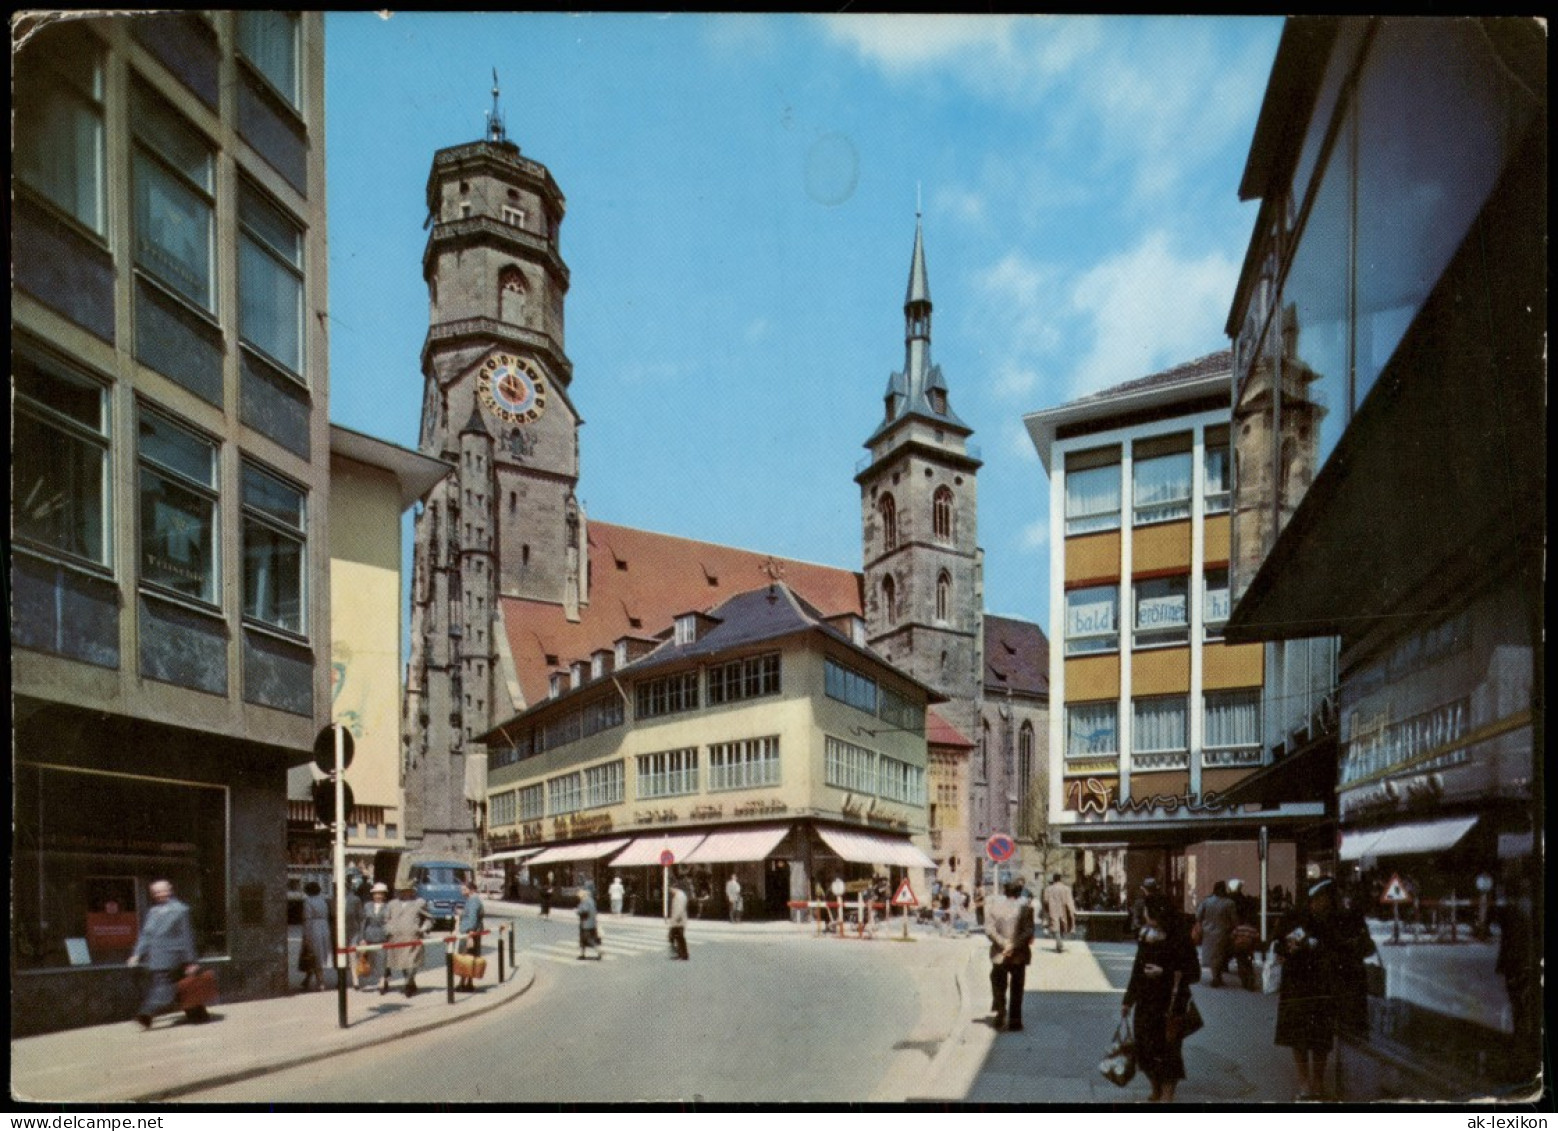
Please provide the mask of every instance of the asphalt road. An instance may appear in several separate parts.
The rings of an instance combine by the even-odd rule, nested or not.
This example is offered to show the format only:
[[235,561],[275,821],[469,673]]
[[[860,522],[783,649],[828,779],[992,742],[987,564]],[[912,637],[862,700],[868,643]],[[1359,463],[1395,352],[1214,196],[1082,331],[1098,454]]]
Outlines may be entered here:
[[928,1001],[952,1023],[948,994],[953,970],[976,941],[924,938],[913,944],[819,938],[805,930],[760,931],[722,923],[693,923],[688,929],[692,960],[671,962],[659,920],[602,917],[605,960],[577,960],[577,924],[570,912],[542,921],[529,908],[518,922],[518,943],[535,961],[537,981],[525,996],[485,1018],[184,1098],[196,1102],[348,1103],[857,1102],[868,1101],[890,1071],[933,1054],[921,1010]]

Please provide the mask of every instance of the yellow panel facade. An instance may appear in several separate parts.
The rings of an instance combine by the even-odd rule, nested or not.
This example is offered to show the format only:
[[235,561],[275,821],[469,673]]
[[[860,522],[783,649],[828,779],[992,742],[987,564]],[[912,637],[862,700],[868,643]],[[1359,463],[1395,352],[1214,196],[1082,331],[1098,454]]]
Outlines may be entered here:
[[[346,777],[358,806],[383,806],[385,821],[403,829],[401,818],[400,743],[400,484],[393,473],[340,458],[332,458],[332,517],[330,536],[332,601],[331,612],[332,719],[348,728],[355,740],[355,757]],[[382,828],[378,839],[361,841],[363,846],[392,847],[396,842],[385,842]]]
[[1191,525],[1188,520],[1135,527],[1132,537],[1132,573],[1140,573],[1167,570],[1189,570],[1191,559]]
[[1069,583],[1106,578],[1117,578],[1120,573],[1121,537],[1117,530],[1067,538],[1065,542],[1065,581]]
[[1188,693],[1190,686],[1190,651],[1188,646],[1132,652],[1132,696],[1144,696]]
[[1203,560],[1212,563],[1229,561],[1231,553],[1230,532],[1230,519],[1227,514],[1209,516],[1205,519],[1203,529]]
[[1206,691],[1248,687],[1260,687],[1263,683],[1264,646],[1258,643],[1233,645],[1221,643],[1208,643],[1203,650],[1203,685]]
[[1066,658],[1064,662],[1065,700],[1069,703],[1107,699],[1118,699],[1121,687],[1119,654],[1112,653],[1105,655]]

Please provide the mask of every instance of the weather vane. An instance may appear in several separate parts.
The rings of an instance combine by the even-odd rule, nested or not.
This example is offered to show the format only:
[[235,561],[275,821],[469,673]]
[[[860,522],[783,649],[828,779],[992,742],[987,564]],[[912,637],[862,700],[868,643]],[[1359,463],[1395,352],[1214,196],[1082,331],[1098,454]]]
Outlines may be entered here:
[[506,136],[503,121],[499,107],[499,97],[500,91],[497,73],[494,66],[492,73],[493,79],[492,92],[493,104],[492,109],[488,114],[488,141],[501,141],[506,140]]

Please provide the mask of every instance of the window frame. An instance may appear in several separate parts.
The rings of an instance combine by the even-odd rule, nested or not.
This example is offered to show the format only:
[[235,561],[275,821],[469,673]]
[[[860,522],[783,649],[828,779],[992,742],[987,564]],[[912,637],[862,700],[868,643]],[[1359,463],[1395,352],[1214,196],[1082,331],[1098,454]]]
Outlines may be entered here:
[[[1065,470],[1064,515],[1066,537],[1118,530],[1121,524],[1121,507],[1123,499],[1123,465],[1117,460],[1095,467],[1085,467]],[[1092,475],[1101,481],[1103,472],[1112,473],[1114,481],[1114,502],[1112,507],[1084,510],[1079,500],[1077,510],[1073,511],[1072,483],[1082,477]]]
[[698,747],[692,746],[637,755],[635,765],[635,795],[640,800],[657,800],[662,798],[695,795],[700,792],[700,760]]
[[[1190,720],[1188,694],[1172,694],[1134,697],[1131,702],[1132,716],[1131,741],[1131,765],[1133,770],[1186,769],[1189,765]],[[1178,706],[1184,742],[1170,746],[1141,746],[1144,728],[1139,724],[1142,708],[1151,706],[1166,707],[1170,705]]]
[[779,786],[782,782],[780,739],[778,734],[709,744],[709,760],[708,791],[712,793]]
[[[1263,724],[1264,696],[1259,688],[1233,688],[1202,692],[1202,766],[1215,768],[1259,766],[1263,755]],[[1248,706],[1250,699],[1255,705],[1254,736],[1240,742],[1223,742],[1215,744],[1210,740],[1213,706]],[[1214,700],[1225,701],[1214,704]]]
[[[1067,762],[1088,762],[1103,759],[1118,760],[1120,752],[1120,717],[1118,700],[1101,700],[1103,701],[1069,703],[1065,705],[1065,715],[1063,719],[1065,749],[1063,758]],[[1079,722],[1087,721],[1082,717],[1090,713],[1100,719],[1107,718],[1113,740],[1111,749],[1087,750],[1079,751],[1073,749],[1075,734],[1072,723],[1074,717]],[[1090,736],[1099,733],[1096,728],[1089,732]]]
[[[142,401],[137,406],[136,482],[137,510],[137,555],[136,568],[138,584],[170,595],[179,600],[190,601],[219,611],[223,597],[220,469],[222,442],[183,422],[150,402]],[[163,482],[198,498],[209,505],[206,548],[209,563],[210,593],[193,594],[147,574],[148,534],[145,511],[148,499],[145,479],[148,475],[160,478]],[[150,417],[210,450],[210,481],[202,484],[183,471],[146,454],[140,432],[143,422]]]
[[[216,203],[218,148],[209,137],[144,83],[132,81],[131,176],[132,260],[135,268],[212,319],[218,316],[220,299],[217,260]],[[205,209],[205,261],[204,295],[196,295],[175,277],[182,265],[178,257],[153,241],[146,229],[151,227],[150,195],[152,181],[146,178],[150,172]],[[202,184],[178,165],[168,143],[170,135],[188,135],[172,142],[188,141],[204,147],[206,184]],[[164,256],[175,271],[156,264],[155,255]],[[158,138],[158,121],[172,130]]]
[[885,491],[877,501],[877,510],[882,529],[882,549],[884,553],[898,549],[898,529],[895,497],[890,493]]
[[937,487],[933,495],[933,533],[935,538],[944,544],[949,544],[955,541],[955,525],[954,496],[951,488],[943,484]]
[[[1190,598],[1189,575],[1176,574],[1172,576],[1134,579],[1131,587],[1132,605],[1132,647],[1136,650],[1180,646],[1188,643],[1190,632]],[[1183,615],[1179,623],[1144,628],[1141,623],[1143,597],[1152,598],[1149,591],[1162,590],[1160,597],[1173,598],[1177,587]]]
[[[72,36],[63,43],[34,43],[31,54],[19,52],[16,59],[13,110],[18,110],[14,140],[15,182],[105,242],[110,231],[107,191],[107,138],[105,104],[106,50],[93,36]],[[45,157],[67,152],[75,156],[82,156],[73,127],[65,145],[53,127],[58,125],[56,106],[64,104],[71,128],[82,119],[69,111],[84,112],[85,119],[93,125],[91,184],[87,194],[93,217],[82,216],[81,169],[72,164],[74,200],[67,205],[56,193],[59,187],[45,184],[29,175],[26,163],[29,156]],[[30,130],[31,123],[21,121],[20,109],[29,106],[28,97],[38,98],[42,131]],[[72,73],[71,66],[85,60],[87,75]]]
[[[276,95],[291,109],[301,115],[302,111],[302,23],[296,12],[258,9],[237,12],[235,16],[234,41],[236,53],[265,84]],[[289,23],[291,32],[290,62],[291,68],[290,93],[259,55],[258,44],[246,34],[246,29],[255,28],[257,32],[263,30],[251,21],[277,17]]]
[[[114,571],[113,443],[111,386],[102,380],[31,349],[19,348],[12,353],[13,424],[12,473],[13,492],[12,533],[19,543],[53,556],[111,575]],[[24,417],[41,429],[64,435],[67,441],[95,450],[99,460],[96,534],[101,557],[73,550],[57,542],[28,534],[18,523],[18,471],[25,466],[17,461],[16,434]],[[56,403],[40,400],[23,390],[18,374],[24,368],[50,381],[60,381],[97,394],[98,420],[97,428],[55,406],[61,398],[52,398]]]
[[[252,459],[243,457],[240,469],[240,542],[243,564],[243,616],[245,623],[305,639],[309,631],[309,548],[308,531],[309,493],[307,489]],[[264,615],[251,604],[251,527],[260,529],[273,538],[289,541],[297,545],[297,604],[296,625]],[[251,474],[297,496],[297,524],[291,526],[284,518],[250,498]]]
[[[1103,654],[1119,651],[1120,645],[1120,585],[1113,583],[1101,585],[1081,586],[1064,592],[1064,656]],[[1085,594],[1109,592],[1112,602],[1112,627],[1105,631],[1078,633],[1072,631],[1071,612],[1071,599]]]
[[[240,179],[238,198],[238,328],[240,340],[245,347],[255,351],[304,384],[307,371],[306,272],[307,235],[305,226],[291,212],[246,179]],[[296,286],[294,319],[295,357],[283,356],[248,328],[249,288],[246,284],[245,251],[258,255],[277,273],[276,278],[289,278]],[[296,239],[294,255],[289,259],[287,252],[264,234],[253,218],[255,211],[273,213],[272,220],[290,227]],[[272,312],[280,325],[280,311]]]
[[[1194,504],[1194,452],[1186,450],[1132,458],[1132,502],[1133,526],[1138,527],[1187,520],[1192,516]],[[1171,460],[1184,461],[1187,466],[1184,480],[1185,488],[1183,495],[1177,495],[1144,503],[1140,501],[1139,494],[1142,484],[1140,476],[1143,468],[1166,465]]]

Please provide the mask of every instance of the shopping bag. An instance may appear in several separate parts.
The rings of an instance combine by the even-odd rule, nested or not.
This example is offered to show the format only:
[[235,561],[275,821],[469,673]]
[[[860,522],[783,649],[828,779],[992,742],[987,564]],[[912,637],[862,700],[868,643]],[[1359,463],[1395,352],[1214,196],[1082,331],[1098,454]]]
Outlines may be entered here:
[[354,967],[357,978],[362,979],[370,976],[373,969],[373,961],[370,953],[365,952],[356,954]]
[[218,1000],[217,984],[214,972],[207,970],[201,970],[176,982],[176,1003],[178,1009],[187,1011],[214,1005]]
[[1281,964],[1269,957],[1262,969],[1262,991],[1266,994],[1274,994],[1279,992],[1281,981]]
[[461,953],[457,953],[452,956],[453,969],[455,976],[463,980],[481,979],[485,974],[487,962],[485,958]]
[[1127,1014],[1120,1021],[1105,1057],[1098,1066],[1100,1073],[1113,1084],[1124,1088],[1133,1078],[1137,1070],[1134,1035],[1130,1018]]

